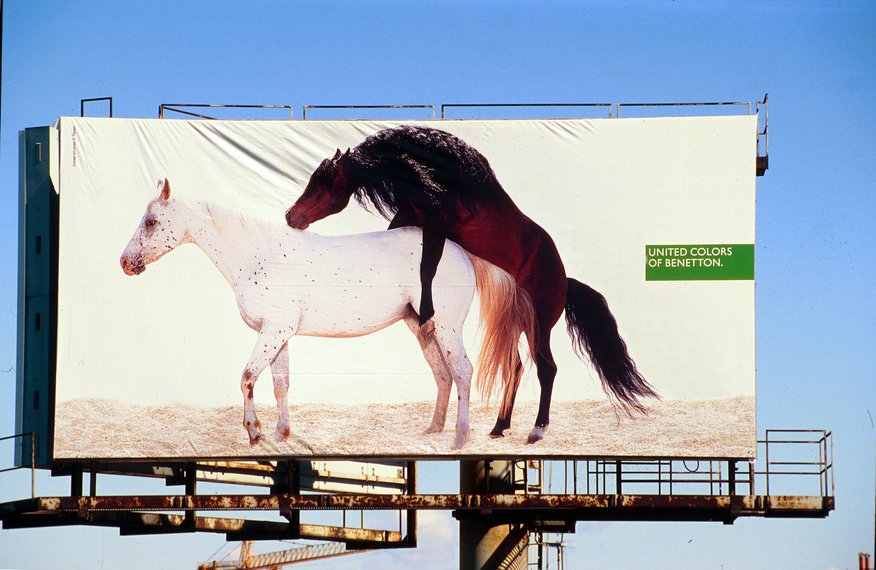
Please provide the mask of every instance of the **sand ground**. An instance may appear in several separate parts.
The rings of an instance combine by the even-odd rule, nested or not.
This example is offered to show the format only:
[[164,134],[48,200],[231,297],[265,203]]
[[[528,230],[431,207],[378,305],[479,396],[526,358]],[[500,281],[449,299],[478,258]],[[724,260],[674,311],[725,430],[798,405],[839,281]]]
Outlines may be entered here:
[[536,402],[521,402],[515,409],[513,426],[504,438],[492,439],[487,436],[495,421],[497,407],[484,404],[471,405],[471,438],[463,450],[452,450],[456,410],[452,402],[445,431],[437,434],[421,434],[431,420],[434,402],[356,405],[307,404],[289,406],[293,435],[287,442],[278,443],[272,438],[277,417],[276,408],[268,405],[256,406],[266,434],[258,445],[251,447],[242,424],[242,406],[203,408],[186,405],[147,407],[100,399],[78,399],[57,405],[54,448],[56,458],[162,458],[314,456],[318,457],[365,456],[413,457],[424,456],[617,456],[754,457],[756,435],[754,397],[737,397],[721,400],[689,401],[662,401],[650,403],[648,415],[627,416],[619,413],[606,401],[555,402],[552,407],[551,422],[545,439],[530,446],[524,442],[536,415]]

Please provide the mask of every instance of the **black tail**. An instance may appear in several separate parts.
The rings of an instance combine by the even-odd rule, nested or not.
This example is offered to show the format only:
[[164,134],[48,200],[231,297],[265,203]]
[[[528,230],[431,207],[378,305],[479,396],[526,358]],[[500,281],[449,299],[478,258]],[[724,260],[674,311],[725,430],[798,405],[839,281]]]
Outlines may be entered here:
[[569,277],[566,307],[566,318],[568,331],[572,338],[575,351],[581,358],[586,353],[599,375],[605,391],[617,401],[630,416],[632,408],[646,414],[646,409],[639,401],[639,397],[660,397],[638,371],[634,362],[627,352],[627,348],[617,329],[617,324],[603,296],[592,288]]

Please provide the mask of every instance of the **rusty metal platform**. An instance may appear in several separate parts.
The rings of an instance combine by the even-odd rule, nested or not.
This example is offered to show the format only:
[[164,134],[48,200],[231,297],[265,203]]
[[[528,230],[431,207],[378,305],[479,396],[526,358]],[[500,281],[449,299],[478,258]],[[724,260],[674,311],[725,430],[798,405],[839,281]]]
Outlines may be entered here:
[[[580,521],[601,520],[731,521],[739,517],[826,517],[834,507],[834,498],[817,496],[707,495],[539,495],[504,494],[333,495],[323,494],[296,495],[233,495],[115,496],[83,497],[41,497],[0,504],[0,516],[5,528],[22,528],[32,523],[36,526],[59,524],[100,524],[112,520],[112,526],[171,526],[181,530],[202,530],[216,532],[233,532],[243,530],[246,526],[287,527],[286,523],[272,523],[219,518],[199,518],[187,529],[184,515],[153,514],[152,511],[267,511],[282,512],[286,510],[453,510],[456,517],[479,516],[537,518]],[[399,533],[380,531],[383,539],[393,540]],[[319,534],[316,529],[307,529],[311,535]],[[348,538],[367,539],[365,535],[354,537]]]
[[[224,533],[228,540],[301,539],[342,542],[350,549],[415,547],[417,510],[449,510],[458,519],[488,518],[495,521],[523,524],[532,532],[573,532],[579,521],[713,521],[731,525],[739,517],[824,518],[835,508],[831,433],[823,430],[767,430],[765,439],[759,442],[758,463],[740,459],[633,459],[529,460],[512,461],[513,468],[498,477],[487,460],[481,464],[488,475],[477,492],[457,494],[428,494],[417,492],[417,464],[409,460],[379,464],[307,461],[263,462],[194,462],[175,464],[57,464],[51,474],[71,477],[70,496],[37,496],[32,486],[30,498],[0,504],[0,520],[6,529],[69,525],[117,527],[122,535],[197,532]],[[124,475],[165,479],[167,484],[185,486],[181,494],[141,495],[98,495],[96,481],[98,476]],[[399,524],[393,529],[347,525],[347,512],[359,513],[362,522],[366,511],[397,511]],[[304,524],[300,514],[309,511],[342,511],[344,523],[339,526]],[[264,489],[264,493],[198,494],[198,481],[229,486],[242,485]],[[83,475],[90,474],[91,490],[83,489]],[[224,513],[249,513],[226,517]]]

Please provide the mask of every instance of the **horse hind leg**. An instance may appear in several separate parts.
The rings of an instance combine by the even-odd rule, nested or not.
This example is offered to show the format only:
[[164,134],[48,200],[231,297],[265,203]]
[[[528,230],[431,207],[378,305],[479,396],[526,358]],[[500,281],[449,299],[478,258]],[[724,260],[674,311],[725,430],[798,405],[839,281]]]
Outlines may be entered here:
[[489,434],[489,437],[496,439],[504,437],[504,431],[510,428],[512,415],[517,392],[521,380],[523,369],[522,361],[518,355],[511,381],[505,384],[502,402],[495,425]]
[[427,337],[423,335],[415,312],[411,308],[409,314],[403,319],[405,323],[418,340],[425,359],[432,370],[437,387],[436,405],[431,423],[423,433],[427,434],[438,433],[444,430],[452,383],[452,376],[442,356],[437,344],[431,336]]
[[[457,419],[453,449],[462,449],[468,441],[471,432],[469,411],[470,405],[470,395],[473,367],[467,355],[459,332],[449,335],[445,332],[445,328],[440,323],[436,323],[434,338],[439,348],[440,354],[450,371],[456,384],[458,400],[457,411]],[[455,329],[461,331],[461,326]]]
[[536,358],[537,374],[540,385],[540,395],[538,412],[534,426],[527,439],[527,444],[533,444],[543,438],[550,420],[550,407],[554,380],[557,372],[557,367],[554,361],[550,347],[550,327],[539,328],[536,350]]
[[289,370],[288,343],[284,343],[282,347],[275,357],[271,362],[271,370],[273,379],[274,391],[278,412],[278,420],[276,428],[275,439],[278,442],[287,441],[291,434],[291,430],[287,398],[289,386]]

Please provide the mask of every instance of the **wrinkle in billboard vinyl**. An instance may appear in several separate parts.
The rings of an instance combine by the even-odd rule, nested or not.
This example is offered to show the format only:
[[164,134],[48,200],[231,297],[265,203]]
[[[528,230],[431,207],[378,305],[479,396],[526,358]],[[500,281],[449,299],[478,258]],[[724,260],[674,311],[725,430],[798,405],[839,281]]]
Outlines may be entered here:
[[[59,302],[54,455],[56,459],[266,457],[484,457],[667,456],[747,458],[755,456],[754,375],[754,116],[647,119],[408,122],[354,121],[262,122],[60,118]],[[509,378],[496,377],[493,393],[479,384],[481,347],[498,333]],[[391,190],[400,200],[388,206],[378,196]],[[431,286],[428,259],[440,252]],[[522,374],[515,386],[516,354],[522,357]],[[576,337],[569,338],[564,308]],[[436,250],[435,235],[449,239]]]

